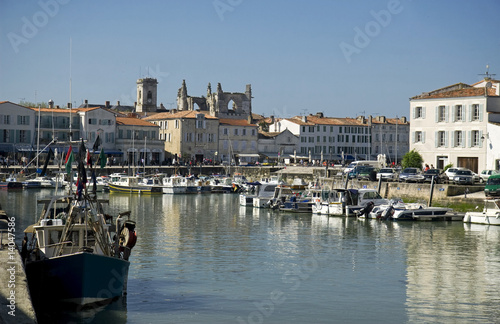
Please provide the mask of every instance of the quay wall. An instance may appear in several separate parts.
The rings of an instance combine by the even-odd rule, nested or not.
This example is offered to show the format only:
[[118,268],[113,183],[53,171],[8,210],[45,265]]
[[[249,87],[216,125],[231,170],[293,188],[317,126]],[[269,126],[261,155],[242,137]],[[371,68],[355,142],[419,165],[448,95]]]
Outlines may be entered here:
[[28,323],[32,324],[37,322],[29,291],[28,284],[24,268],[18,248],[11,239],[9,241],[8,230],[9,227],[8,218],[4,210],[0,210],[0,305],[2,309],[0,311],[0,323],[11,324],[21,324]]
[[[168,175],[176,174],[185,175],[193,174],[200,175],[228,174],[233,175],[237,173],[243,175],[250,181],[259,181],[276,174],[285,182],[292,183],[294,179],[303,179],[306,183],[314,182],[320,185],[326,185],[332,188],[344,188],[346,179],[341,169],[320,167],[284,166],[235,166],[213,165],[191,166],[155,166],[137,167],[116,165],[103,168],[96,167],[96,175],[108,175],[118,172],[124,172],[130,174],[141,172],[148,174],[161,173]],[[393,198],[398,197],[415,200],[428,201],[430,194],[430,183],[414,183],[382,182],[380,190],[381,195],[387,198]],[[453,197],[457,199],[464,198],[467,190],[471,193],[484,191],[484,185],[462,186],[443,184],[434,184],[433,201],[448,200]],[[369,188],[378,189],[378,181],[363,181],[353,180],[348,182],[348,188]],[[0,171],[4,175],[21,170],[21,166],[12,166],[8,168],[2,167]],[[49,166],[49,171],[53,173],[61,169],[54,166]]]

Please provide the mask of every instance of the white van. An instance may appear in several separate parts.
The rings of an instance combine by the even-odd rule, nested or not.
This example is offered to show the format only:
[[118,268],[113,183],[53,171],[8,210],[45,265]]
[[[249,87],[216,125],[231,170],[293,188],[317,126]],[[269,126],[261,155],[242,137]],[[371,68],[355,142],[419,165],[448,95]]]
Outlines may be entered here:
[[349,164],[344,170],[344,173],[347,174],[353,170],[357,166],[365,165],[370,166],[372,166],[376,168],[382,168],[383,166],[381,162],[377,161],[369,161],[365,160],[367,161],[354,161]]

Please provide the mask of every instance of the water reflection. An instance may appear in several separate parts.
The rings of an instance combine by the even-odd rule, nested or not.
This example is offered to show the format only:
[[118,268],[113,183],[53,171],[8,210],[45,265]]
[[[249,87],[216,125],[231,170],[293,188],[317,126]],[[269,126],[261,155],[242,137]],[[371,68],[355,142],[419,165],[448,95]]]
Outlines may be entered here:
[[[144,196],[116,194],[106,194],[102,197],[109,200],[108,212],[115,215],[123,210],[131,210],[132,219],[136,221],[139,239],[132,253],[129,277],[129,293],[126,298],[103,308],[79,313],[61,313],[55,322],[65,319],[76,322],[158,323],[162,322],[211,323],[251,321],[250,315],[260,311],[255,305],[268,301],[272,292],[281,291],[284,300],[265,316],[259,313],[265,323],[301,322],[305,323],[336,322],[362,323],[445,322],[496,322],[500,315],[498,310],[500,270],[500,227],[450,222],[394,222],[290,213],[239,206],[238,196],[229,194]],[[34,222],[35,199],[48,194],[36,191],[0,192],[1,205],[10,213],[15,213],[20,227]]]

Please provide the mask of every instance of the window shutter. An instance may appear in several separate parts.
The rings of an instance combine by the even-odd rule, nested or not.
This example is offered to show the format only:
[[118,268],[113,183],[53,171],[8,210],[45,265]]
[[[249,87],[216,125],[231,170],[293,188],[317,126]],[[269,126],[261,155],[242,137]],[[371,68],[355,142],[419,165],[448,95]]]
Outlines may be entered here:
[[424,107],[422,107],[422,118],[425,119],[426,113],[426,108]]
[[472,142],[471,135],[472,135],[471,131],[468,131],[467,142],[467,144],[468,142],[467,147],[472,147]]
[[468,119],[466,119],[470,122],[472,121],[473,109],[472,110],[473,105],[468,105],[467,107],[468,115]]
[[451,122],[455,122],[456,120],[457,107],[456,106],[452,106],[451,109]]
[[15,137],[15,131],[13,130],[9,130],[9,141],[10,143],[14,143],[16,142]]
[[31,142],[32,138],[31,140],[31,130],[27,130],[26,133],[26,140]]
[[449,119],[447,118],[449,118],[449,114],[450,108],[449,106],[445,106],[445,122],[447,123]]
[[438,105],[435,109],[435,121],[436,123],[439,122],[439,107]]
[[412,143],[415,143],[416,136],[416,132],[412,132]]
[[447,131],[444,132],[445,140],[445,147],[448,147],[448,142],[449,132]]
[[452,137],[451,135],[450,140],[450,147],[455,147],[455,137],[458,135],[456,135],[458,131],[454,131],[456,132],[451,132]]
[[484,108],[484,104],[480,104],[479,107],[479,121],[482,122],[483,120],[483,114]]
[[421,136],[422,140],[420,141],[423,143],[425,143],[425,133],[426,132],[422,131]]
[[461,145],[464,149],[466,146],[466,141],[465,139],[466,133],[465,131],[461,131],[462,135],[462,142],[461,144],[463,145]]
[[438,141],[439,137],[439,133],[437,130],[435,133],[435,147],[438,147],[439,142]]
[[413,107],[412,112],[412,118],[415,119],[416,117],[416,115],[417,107]]
[[21,117],[19,114],[17,117],[17,124],[20,125],[21,123]]
[[482,148],[483,146],[483,142],[482,138],[483,134],[483,131],[479,131],[479,138],[478,136],[479,147]]

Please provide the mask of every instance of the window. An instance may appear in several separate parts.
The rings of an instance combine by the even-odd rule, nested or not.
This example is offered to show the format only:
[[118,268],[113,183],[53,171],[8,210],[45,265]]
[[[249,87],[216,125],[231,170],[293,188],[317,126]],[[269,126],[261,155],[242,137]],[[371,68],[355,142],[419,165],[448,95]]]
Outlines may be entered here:
[[254,130],[253,128],[251,134],[253,136],[255,136],[256,132],[255,128]]
[[242,135],[245,136],[246,134],[246,129],[243,129],[242,131]]
[[461,105],[456,105],[455,108],[455,121],[463,121],[464,119],[463,114],[464,116],[463,106]]
[[19,141],[22,143],[29,143],[29,140],[27,132],[29,131],[24,130],[20,130],[19,133]]
[[306,131],[306,127],[304,126],[302,126],[302,132],[305,132]]
[[234,130],[234,135],[238,136],[236,135],[238,135],[238,130],[236,127]]
[[422,107],[415,107],[414,114],[414,118],[424,118],[424,108]]
[[424,135],[422,131],[416,131],[414,134],[414,143],[424,143]]
[[437,122],[445,122],[446,120],[446,106],[439,106],[438,109],[438,113]]
[[197,142],[203,142],[203,133],[198,133],[197,136]]
[[462,147],[464,142],[463,139],[463,132],[461,131],[455,131],[454,134],[454,147]]
[[326,132],[326,126],[323,126],[323,132]]
[[479,104],[473,104],[472,107],[471,116],[472,121],[479,121],[480,119],[480,108]]
[[214,142],[214,134],[208,134],[208,142],[212,142],[210,143]]
[[180,126],[180,124],[179,120],[175,120],[175,127],[177,130]]
[[28,125],[29,123],[29,116],[18,116],[18,125]]
[[446,145],[446,132],[444,131],[438,131],[437,133],[437,137],[436,139],[437,143],[437,147],[445,147]]
[[477,130],[473,130],[471,133],[471,146],[474,147],[479,147],[480,145],[480,132]]
[[317,141],[319,144],[320,140],[320,136],[317,136]]
[[228,135],[228,130],[229,129],[225,128],[223,130],[223,135]]

